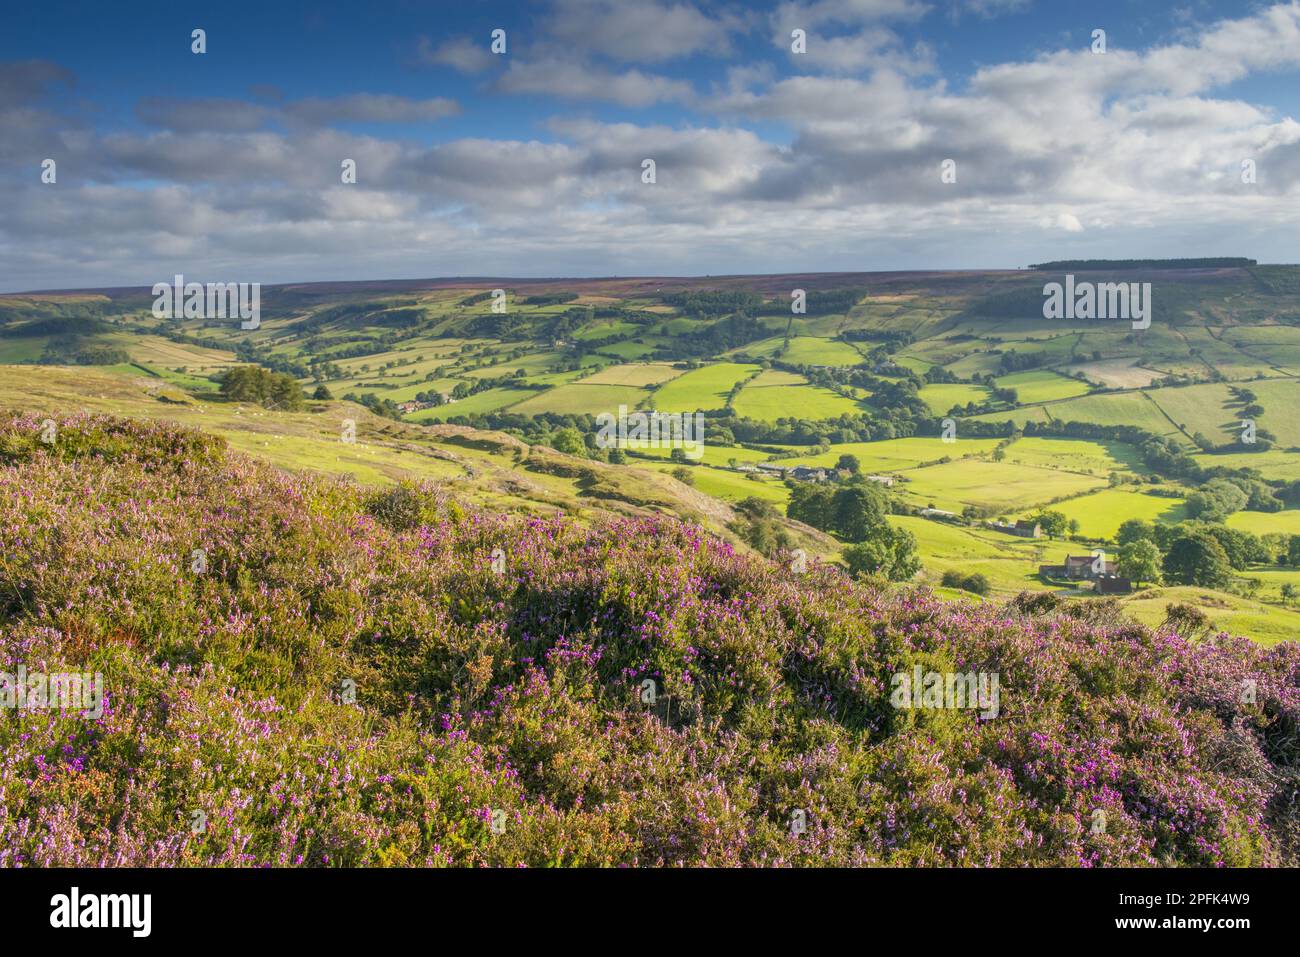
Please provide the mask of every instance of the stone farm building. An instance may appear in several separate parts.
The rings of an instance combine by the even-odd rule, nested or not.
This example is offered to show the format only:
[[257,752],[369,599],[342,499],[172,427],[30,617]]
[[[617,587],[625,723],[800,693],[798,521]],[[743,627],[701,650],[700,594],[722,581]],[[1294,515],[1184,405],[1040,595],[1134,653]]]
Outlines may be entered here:
[[1023,520],[1019,520],[1014,523],[1010,523],[994,521],[989,523],[991,527],[1004,533],[1021,537],[1037,539],[1042,537],[1043,533],[1039,524]]

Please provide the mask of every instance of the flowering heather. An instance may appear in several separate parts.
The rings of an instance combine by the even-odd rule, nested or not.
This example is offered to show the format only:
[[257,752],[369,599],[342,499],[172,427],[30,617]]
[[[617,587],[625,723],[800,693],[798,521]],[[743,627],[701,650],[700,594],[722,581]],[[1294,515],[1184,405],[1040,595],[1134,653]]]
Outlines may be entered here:
[[[219,438],[159,425],[88,415],[59,420],[55,444],[42,444],[39,418],[9,415],[0,421],[0,670],[102,673],[106,687],[101,718],[48,708],[0,713],[0,865],[466,866],[817,865],[1271,865],[1296,863],[1300,648],[1288,641],[1268,650],[1224,635],[1196,644],[1131,623],[1015,602],[1002,607],[941,602],[923,591],[849,582],[836,568],[812,565],[801,576],[670,519],[627,518],[600,525],[469,512],[430,486],[377,490],[281,471],[227,451]],[[1001,705],[991,720],[970,709],[896,709],[890,702],[891,675],[921,669],[998,674]]]

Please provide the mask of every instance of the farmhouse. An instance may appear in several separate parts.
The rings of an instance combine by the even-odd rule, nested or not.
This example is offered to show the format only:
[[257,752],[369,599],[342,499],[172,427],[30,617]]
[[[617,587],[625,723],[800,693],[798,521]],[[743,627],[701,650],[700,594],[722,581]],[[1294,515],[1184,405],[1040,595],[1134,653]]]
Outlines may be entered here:
[[878,483],[891,488],[895,483],[895,479],[893,476],[883,475],[868,475],[866,480]]
[[404,415],[413,412],[442,405],[450,404],[456,400],[451,398],[450,394],[440,393],[441,402],[437,403],[417,400],[412,400],[399,403],[397,407]]
[[827,470],[820,468],[814,468],[802,466],[798,466],[789,471],[789,475],[794,478],[801,481],[825,481],[828,475]]
[[924,508],[919,511],[920,516],[933,519],[949,521],[956,520],[958,517],[955,512],[933,508]]
[[1116,567],[1113,561],[1099,559],[1090,555],[1082,556],[1067,556],[1064,568],[1065,577],[1075,580],[1096,580],[1103,577],[1115,575]]

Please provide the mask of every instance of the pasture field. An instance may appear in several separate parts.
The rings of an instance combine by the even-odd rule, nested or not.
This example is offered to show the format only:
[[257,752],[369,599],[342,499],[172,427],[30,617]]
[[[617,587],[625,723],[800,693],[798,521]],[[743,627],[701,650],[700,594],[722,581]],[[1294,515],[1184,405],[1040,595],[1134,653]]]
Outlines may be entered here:
[[849,343],[828,339],[805,336],[798,336],[793,338],[781,357],[786,362],[803,365],[852,366],[865,362],[863,355]]
[[1258,567],[1242,573],[1243,577],[1255,579],[1261,582],[1262,588],[1254,597],[1265,600],[1277,602],[1283,601],[1281,590],[1284,585],[1289,585],[1300,593],[1300,567]]
[[[478,360],[485,363],[478,368],[466,368],[461,374],[471,379],[494,378],[511,375],[519,369],[530,375],[540,375],[549,372],[559,358],[559,354],[553,351],[544,351],[530,354],[515,358],[488,356]],[[418,366],[408,374],[417,375],[429,370]],[[428,365],[422,362],[422,366]]]
[[1080,495],[1106,485],[1103,479],[1061,470],[969,459],[900,472],[907,484],[902,485],[903,494],[916,503],[959,512],[966,505],[1000,509],[1011,508],[1018,509]]
[[539,394],[530,390],[506,388],[493,388],[446,405],[418,411],[407,417],[411,421],[417,422],[444,421],[455,416],[497,411]]
[[946,416],[954,406],[964,407],[969,403],[981,404],[988,400],[991,393],[987,387],[967,384],[928,384],[920,390],[919,396],[936,416]]
[[729,394],[735,384],[744,380],[759,371],[759,367],[751,364],[719,362],[683,373],[655,390],[653,397],[654,407],[660,411],[671,412],[701,411],[724,408]]
[[[1026,590],[1042,590],[1046,588],[1036,575],[1037,565],[1063,562],[1070,549],[1066,544],[1044,540],[1019,539],[982,529],[967,528],[914,516],[893,515],[888,519],[891,523],[912,533],[917,540],[918,550],[924,557],[924,566],[918,580],[937,586],[945,571],[954,570],[967,574],[979,572],[988,577],[993,591],[1004,596]],[[968,593],[958,592],[964,597],[971,597]]]
[[997,379],[996,383],[999,388],[1012,388],[1016,390],[1020,404],[1027,405],[1065,399],[1085,394],[1089,391],[1089,385],[1048,370],[1037,369],[1003,376]]
[[1300,509],[1288,509],[1278,512],[1239,511],[1230,515],[1225,523],[1230,528],[1261,535],[1275,533],[1291,535],[1300,535]]
[[1148,394],[1163,411],[1189,435],[1200,432],[1216,443],[1227,441],[1229,437],[1239,432],[1241,414],[1227,404],[1231,399],[1227,385],[1218,383],[1184,387],[1152,389]]
[[1300,407],[1300,378],[1279,378],[1247,382],[1246,387],[1255,392],[1265,411],[1259,420],[1259,424],[1275,434],[1279,445],[1290,448],[1300,448],[1300,416],[1295,413]]
[[1048,406],[1038,405],[966,417],[970,421],[995,422],[999,423],[1010,422],[1021,429],[1029,422],[1046,423],[1052,420],[1051,415],[1047,412]]
[[816,419],[828,418],[862,411],[862,405],[828,390],[813,386],[800,376],[768,369],[743,387],[731,405],[737,415],[770,422],[789,417]]
[[627,360],[636,360],[644,358],[654,353],[656,346],[653,340],[644,342],[634,339],[607,345],[600,348],[600,354],[608,355]]
[[1152,626],[1158,625],[1167,615],[1167,605],[1174,603],[1191,605],[1206,614],[1218,630],[1247,636],[1264,645],[1271,645],[1284,640],[1295,640],[1300,633],[1300,611],[1200,588],[1177,586],[1144,589],[1120,600],[1124,610],[1138,620]]
[[1288,480],[1300,477],[1300,452],[1276,448],[1261,452],[1219,453],[1198,453],[1192,456],[1201,467],[1249,468],[1257,470],[1267,479],[1279,479]]
[[588,385],[618,385],[640,387],[659,385],[681,375],[683,370],[674,368],[670,363],[631,363],[605,367],[581,380],[579,384]]
[[35,363],[44,354],[49,341],[49,337],[39,336],[34,337],[24,336],[9,338],[0,338],[0,365],[7,364]]
[[1147,394],[1139,392],[1118,392],[1089,395],[1041,406],[1053,420],[1060,422],[1078,421],[1096,423],[1102,425],[1133,425],[1159,435],[1179,435],[1177,428],[1163,413],[1160,408]]
[[533,396],[511,407],[512,412],[524,414],[547,412],[596,415],[607,412],[617,416],[620,405],[626,405],[629,411],[649,408],[650,391],[630,386],[587,384],[576,382],[558,386]]
[[[728,502],[738,502],[749,497],[755,497],[775,503],[783,507],[789,498],[789,490],[780,480],[764,477],[748,478],[746,474],[703,465],[687,465],[693,479],[693,487],[704,493]],[[647,466],[670,474],[678,465],[660,462]]]
[[891,472],[915,468],[925,463],[936,463],[945,458],[960,459],[966,456],[978,456],[990,452],[997,444],[997,439],[961,439],[952,443],[943,442],[940,438],[914,437],[862,443],[848,443],[833,445],[828,452],[797,456],[780,462],[784,465],[805,465],[824,468],[834,466],[842,454],[851,454],[858,458],[864,473]]
[[[1166,497],[1119,488],[1109,488],[1051,505],[1051,509],[1079,522],[1081,535],[1095,539],[1112,541],[1123,521],[1134,518],[1154,522],[1174,523],[1186,518],[1182,499]],[[1021,513],[1018,518],[1027,517],[1027,513]]]
[[1105,477],[1112,471],[1147,473],[1137,450],[1121,442],[1047,438],[1035,436],[1019,438],[1004,449],[1006,462],[1083,472]]
[[[727,466],[730,460],[734,459],[739,464],[751,464],[766,461],[771,457],[769,453],[738,446],[722,446],[710,443],[707,423],[706,419],[704,452],[700,461],[704,464],[717,467]],[[671,456],[671,448],[652,448],[636,449],[637,457],[668,460]]]

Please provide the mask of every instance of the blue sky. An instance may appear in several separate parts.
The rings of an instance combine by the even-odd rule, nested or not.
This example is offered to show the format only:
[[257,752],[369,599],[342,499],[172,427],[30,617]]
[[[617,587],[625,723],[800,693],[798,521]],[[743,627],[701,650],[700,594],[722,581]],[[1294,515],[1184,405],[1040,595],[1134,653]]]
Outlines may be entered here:
[[[270,282],[456,275],[603,275],[1007,267],[1064,256],[1250,255],[1267,262],[1300,261],[1296,208],[1300,187],[1300,3],[1031,2],[1027,0],[797,0],[767,4],[553,0],[533,3],[34,4],[0,32],[0,206],[0,290],[152,283],[170,275]],[[807,32],[807,53],[790,53],[791,28]],[[506,54],[488,52],[492,29],[506,30]],[[191,53],[192,29],[207,31],[207,53]],[[357,183],[340,182],[342,160],[356,160]],[[641,182],[643,159],[655,158],[657,182]],[[56,160],[56,182],[41,182],[42,160]],[[1096,28],[1107,31],[1104,55],[1090,49]],[[956,182],[941,180],[942,160],[955,161]]]

